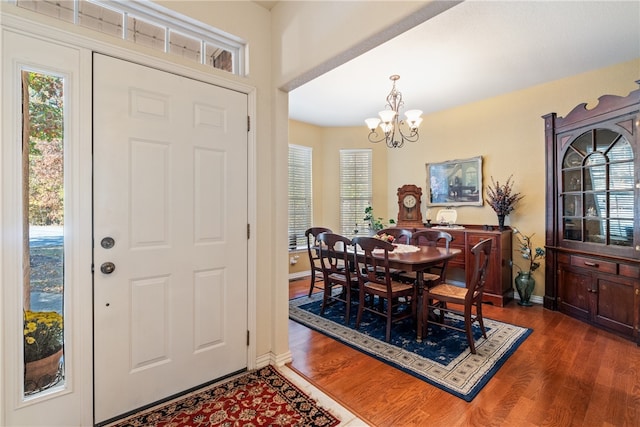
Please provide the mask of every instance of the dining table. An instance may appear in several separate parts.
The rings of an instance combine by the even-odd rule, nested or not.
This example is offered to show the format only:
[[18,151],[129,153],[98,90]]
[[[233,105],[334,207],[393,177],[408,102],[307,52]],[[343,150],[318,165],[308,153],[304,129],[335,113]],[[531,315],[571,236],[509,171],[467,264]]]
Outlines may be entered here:
[[[455,257],[461,253],[461,249],[435,246],[422,246],[404,245],[393,245],[397,248],[388,252],[388,260],[390,268],[409,272],[416,272],[416,283],[418,296],[417,317],[416,321],[417,335],[417,341],[422,343],[423,333],[423,325],[424,321],[422,313],[422,294],[424,287],[424,272],[429,268],[438,265]],[[385,259],[383,252],[373,251],[373,258]],[[353,250],[351,247],[346,250],[352,254]],[[358,256],[364,256],[363,253],[358,252]]]

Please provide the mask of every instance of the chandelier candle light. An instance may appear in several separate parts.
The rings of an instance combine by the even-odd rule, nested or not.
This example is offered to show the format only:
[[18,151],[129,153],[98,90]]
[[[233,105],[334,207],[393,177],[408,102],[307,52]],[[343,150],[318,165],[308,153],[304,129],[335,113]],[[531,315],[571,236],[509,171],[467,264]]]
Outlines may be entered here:
[[[387,103],[384,110],[379,113],[380,118],[369,118],[365,120],[367,127],[371,130],[368,136],[369,142],[376,143],[384,141],[389,148],[399,148],[403,146],[406,141],[415,142],[419,139],[418,128],[422,120],[422,110],[409,110],[405,112],[406,120],[399,120],[399,109],[403,107],[402,94],[396,88],[396,82],[401,77],[398,75],[393,75],[389,78],[393,83],[392,89],[386,99]],[[383,134],[380,138],[376,130],[379,124]],[[407,128],[404,133],[400,125],[405,125]]]

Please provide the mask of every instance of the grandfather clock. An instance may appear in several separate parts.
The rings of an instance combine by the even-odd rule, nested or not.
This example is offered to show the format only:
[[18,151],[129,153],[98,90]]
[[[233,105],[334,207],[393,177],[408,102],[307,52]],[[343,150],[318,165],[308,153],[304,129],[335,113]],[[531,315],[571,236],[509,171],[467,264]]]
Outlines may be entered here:
[[422,216],[420,208],[421,204],[422,189],[414,185],[404,185],[397,190],[399,209],[397,227],[411,228],[413,227],[418,228],[423,227]]

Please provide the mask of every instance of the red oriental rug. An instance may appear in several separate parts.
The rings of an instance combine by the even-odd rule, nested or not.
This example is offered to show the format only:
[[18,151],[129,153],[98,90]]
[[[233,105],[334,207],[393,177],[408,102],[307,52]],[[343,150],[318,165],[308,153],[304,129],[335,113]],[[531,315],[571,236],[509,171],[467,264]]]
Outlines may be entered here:
[[188,427],[231,426],[312,426],[333,427],[339,424],[340,420],[313,400],[270,365],[258,370],[244,374],[223,384],[213,385],[133,415],[109,425],[109,427]]

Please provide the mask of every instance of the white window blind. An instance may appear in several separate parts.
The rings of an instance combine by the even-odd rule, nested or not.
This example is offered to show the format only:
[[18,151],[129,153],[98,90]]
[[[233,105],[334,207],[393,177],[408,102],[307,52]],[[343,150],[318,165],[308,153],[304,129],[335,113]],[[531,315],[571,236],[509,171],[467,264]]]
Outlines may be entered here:
[[372,204],[372,151],[369,149],[346,149],[340,151],[340,218],[341,234],[352,237],[355,229],[364,230],[366,225],[363,219],[365,215],[365,209]]
[[288,164],[288,197],[289,203],[288,207],[289,217],[288,221],[289,243],[289,248],[306,247],[305,231],[312,226],[312,213],[313,209],[312,200],[312,148],[294,145],[289,145]]

